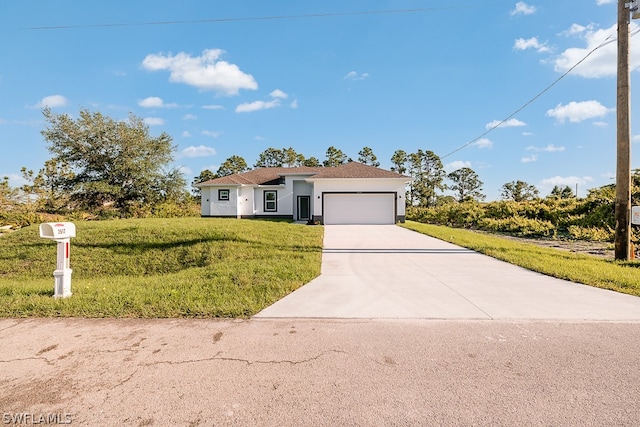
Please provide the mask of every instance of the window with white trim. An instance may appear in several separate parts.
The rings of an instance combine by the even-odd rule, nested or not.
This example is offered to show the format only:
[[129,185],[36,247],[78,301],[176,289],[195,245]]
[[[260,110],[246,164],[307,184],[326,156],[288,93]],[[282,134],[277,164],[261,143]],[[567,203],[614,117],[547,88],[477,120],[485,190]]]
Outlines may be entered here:
[[277,191],[273,190],[265,190],[264,193],[264,211],[267,212],[276,212],[277,210]]
[[230,194],[229,196],[230,191],[227,189],[219,189],[218,192],[218,200],[221,201],[228,201],[230,198]]

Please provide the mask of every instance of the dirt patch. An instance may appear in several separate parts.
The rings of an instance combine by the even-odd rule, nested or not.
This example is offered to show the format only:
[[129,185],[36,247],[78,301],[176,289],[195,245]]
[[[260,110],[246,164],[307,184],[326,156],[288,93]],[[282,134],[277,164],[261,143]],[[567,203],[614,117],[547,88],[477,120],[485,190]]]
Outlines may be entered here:
[[505,238],[512,240],[533,244],[544,247],[548,247],[588,255],[594,256],[607,259],[614,259],[614,247],[612,243],[606,242],[597,242],[573,240],[521,238],[513,236],[501,235],[499,236]]

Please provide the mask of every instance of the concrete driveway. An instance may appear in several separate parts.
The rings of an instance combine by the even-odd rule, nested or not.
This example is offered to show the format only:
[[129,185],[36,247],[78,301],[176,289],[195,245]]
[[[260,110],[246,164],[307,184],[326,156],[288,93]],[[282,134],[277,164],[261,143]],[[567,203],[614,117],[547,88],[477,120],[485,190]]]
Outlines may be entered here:
[[640,321],[640,298],[548,277],[397,226],[332,225],[325,228],[321,276],[256,315],[257,318],[397,318],[420,319],[534,319]]

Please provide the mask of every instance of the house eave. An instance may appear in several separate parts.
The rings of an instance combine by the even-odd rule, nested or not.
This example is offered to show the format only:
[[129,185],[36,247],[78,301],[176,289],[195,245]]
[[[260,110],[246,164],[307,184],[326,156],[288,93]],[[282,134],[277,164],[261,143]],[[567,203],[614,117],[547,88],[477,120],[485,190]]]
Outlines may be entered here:
[[414,180],[411,178],[400,177],[394,178],[389,177],[385,178],[359,178],[355,177],[343,178],[318,178],[310,177],[305,180],[306,182],[325,181],[350,181],[354,180],[367,181],[394,181],[406,183],[409,183]]

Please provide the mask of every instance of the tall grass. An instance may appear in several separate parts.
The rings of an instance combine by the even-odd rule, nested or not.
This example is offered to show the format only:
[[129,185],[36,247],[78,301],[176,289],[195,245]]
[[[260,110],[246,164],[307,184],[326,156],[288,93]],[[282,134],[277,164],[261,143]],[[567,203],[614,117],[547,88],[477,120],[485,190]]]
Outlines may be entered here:
[[408,221],[402,225],[406,228],[467,248],[519,266],[551,276],[584,284],[630,294],[640,296],[640,262],[619,262],[602,259],[596,257],[543,247],[533,244],[518,242],[492,235],[467,230]]
[[322,228],[305,226],[279,221],[270,221],[200,218],[119,220],[77,223],[77,236],[71,242],[72,298],[53,299],[53,273],[56,257],[56,243],[39,238],[37,225],[31,226],[2,237],[0,248],[0,316],[161,317],[242,317],[251,316],[320,274]]

